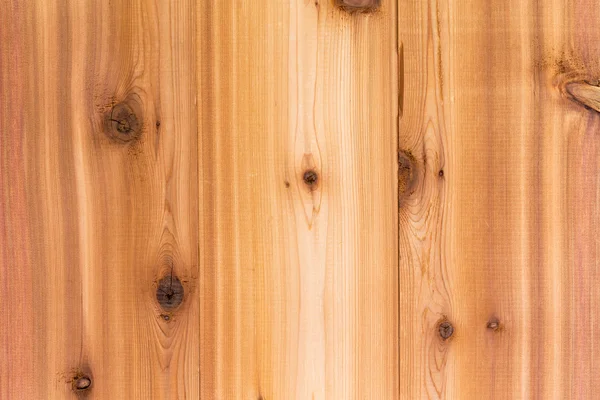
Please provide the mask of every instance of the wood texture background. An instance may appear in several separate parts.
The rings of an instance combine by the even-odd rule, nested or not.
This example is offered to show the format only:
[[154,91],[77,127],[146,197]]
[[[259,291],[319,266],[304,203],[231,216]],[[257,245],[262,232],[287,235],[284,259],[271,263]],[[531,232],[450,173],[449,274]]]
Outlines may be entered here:
[[[595,399],[598,392],[600,283],[598,230],[600,177],[600,8],[595,0],[507,1],[451,0],[190,0],[32,1],[0,0],[0,316],[0,399],[316,399]],[[181,305],[170,307],[164,301],[173,301],[172,276],[180,280],[184,293]],[[368,4],[380,5],[374,13],[355,11]],[[82,376],[90,379],[91,387],[77,391]]]
[[[0,399],[51,399],[74,398],[71,381],[82,373],[92,377],[92,387],[79,396],[137,399],[199,397],[199,310],[197,122],[195,20],[196,4],[141,1],[81,2],[37,2],[3,1],[1,6],[0,113],[1,206],[0,241],[0,306],[3,317],[1,335]],[[188,295],[179,309],[165,322],[155,296],[157,281],[172,270],[184,281]],[[124,142],[107,135],[107,112],[124,101],[136,108],[140,137]]]
[[[375,15],[347,14],[328,1],[212,1],[200,16],[201,107],[200,182],[202,204],[200,236],[202,257],[201,334],[202,397],[208,399],[297,399],[394,398],[398,392],[397,290],[398,286],[396,178],[397,89],[395,3],[385,3]],[[319,177],[313,186],[305,184],[304,173],[313,170]]]
[[[590,0],[522,1],[411,0],[400,1],[398,25],[403,58],[403,101],[399,141],[401,154],[413,154],[414,165],[410,190],[400,196],[400,398],[533,399],[594,399],[600,388],[600,378],[594,372],[599,354],[597,313],[600,309],[599,252],[598,243],[599,181],[598,112],[573,102],[565,88],[568,82],[597,81],[600,76],[599,3]],[[449,341],[440,340],[436,324],[447,318],[456,329]]]

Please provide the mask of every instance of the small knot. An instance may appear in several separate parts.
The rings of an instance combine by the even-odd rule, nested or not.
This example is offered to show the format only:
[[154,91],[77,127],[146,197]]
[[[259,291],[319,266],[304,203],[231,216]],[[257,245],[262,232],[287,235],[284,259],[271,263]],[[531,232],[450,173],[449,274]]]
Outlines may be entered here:
[[495,318],[491,318],[487,324],[487,329],[489,329],[493,331],[496,331],[500,329],[500,325],[499,321]]
[[[167,310],[172,310],[178,307],[182,303],[184,294],[184,289],[178,276],[169,275],[164,277],[159,281],[156,293],[157,300],[162,309]],[[163,319],[168,321],[170,317],[166,319],[163,315]]]
[[570,82],[565,85],[565,89],[570,98],[575,102],[585,107],[585,109],[594,111],[600,113],[600,87],[589,81],[583,81],[579,82]]
[[303,180],[306,185],[313,191],[316,187],[318,183],[318,179],[319,179],[317,172],[313,170],[308,170],[304,172],[303,176]]
[[444,172],[443,169],[440,169],[438,173],[439,177],[443,177],[444,176]]
[[400,202],[407,198],[412,194],[417,182],[417,162],[411,151],[407,150],[400,150],[398,153],[398,188],[399,202]]
[[382,0],[336,0],[336,4],[342,9],[350,13],[359,12],[365,13],[375,11],[379,6]]
[[453,335],[454,329],[453,325],[448,321],[446,320],[439,324],[439,328],[438,329],[440,337],[444,340],[448,339]]
[[109,137],[116,141],[124,143],[132,141],[138,138],[141,134],[142,130],[141,106],[138,95],[131,95],[123,101],[114,105],[106,117],[106,132]]
[[75,390],[80,391],[86,390],[90,388],[92,383],[91,379],[89,376],[83,375],[84,376],[79,376],[75,377],[73,382],[73,386]]

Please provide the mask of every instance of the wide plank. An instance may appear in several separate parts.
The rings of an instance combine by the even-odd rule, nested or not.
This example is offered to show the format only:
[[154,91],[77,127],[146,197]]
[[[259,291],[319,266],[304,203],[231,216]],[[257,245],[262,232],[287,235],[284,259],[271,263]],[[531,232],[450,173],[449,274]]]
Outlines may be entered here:
[[120,398],[125,399],[199,398],[198,194],[195,17],[196,3],[188,1],[167,2],[114,0],[109,2],[77,1],[40,2],[4,1],[0,3],[0,236],[0,312],[3,316],[1,335],[0,399]]
[[600,378],[594,372],[600,350],[597,315],[600,310],[600,283],[598,235],[600,147],[598,143],[599,113],[600,45],[597,39],[600,22],[600,10],[592,0],[557,0],[545,2],[513,0],[498,2],[463,0],[401,0],[398,23],[401,54],[403,92],[399,144],[401,165],[400,228],[400,398],[593,399],[600,388]]
[[202,201],[200,224],[201,280],[201,385],[203,399],[398,399],[398,327],[397,186],[397,35],[395,2],[380,1],[352,2],[350,9],[338,1],[310,0],[272,1],[212,0],[199,13],[200,79],[200,189]]

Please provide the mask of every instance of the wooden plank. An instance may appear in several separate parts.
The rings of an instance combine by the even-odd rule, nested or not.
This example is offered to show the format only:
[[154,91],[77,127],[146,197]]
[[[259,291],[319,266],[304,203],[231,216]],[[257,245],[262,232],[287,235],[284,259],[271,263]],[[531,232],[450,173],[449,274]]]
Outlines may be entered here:
[[[31,2],[5,1],[0,3],[0,182],[0,312],[3,316],[1,335],[0,399],[76,398],[199,398],[198,212],[195,11],[194,2],[113,1],[108,2]],[[168,275],[169,281],[161,308],[156,295],[160,279]],[[184,291],[180,307],[172,308],[181,293],[176,281],[171,287],[171,273],[180,279]]]
[[201,220],[201,390],[204,399],[335,399],[356,398],[393,399],[398,397],[397,254],[397,181],[396,177],[397,97],[396,11],[394,1],[384,1],[375,13],[347,13],[327,1],[212,1],[206,4],[199,16],[201,108],[200,162]]
[[[402,162],[400,212],[400,385],[402,398],[486,398],[541,399],[595,398],[600,387],[600,378],[594,372],[600,348],[597,336],[600,296],[598,232],[599,198],[598,166],[600,159],[597,132],[600,125],[595,88],[580,83],[586,80],[596,87],[600,74],[600,46],[596,38],[600,23],[600,10],[592,0],[555,0],[547,2],[509,0],[505,2],[412,0],[400,2],[398,25],[403,57],[403,106],[399,142]],[[439,324],[446,319],[454,329],[447,341],[440,336]]]

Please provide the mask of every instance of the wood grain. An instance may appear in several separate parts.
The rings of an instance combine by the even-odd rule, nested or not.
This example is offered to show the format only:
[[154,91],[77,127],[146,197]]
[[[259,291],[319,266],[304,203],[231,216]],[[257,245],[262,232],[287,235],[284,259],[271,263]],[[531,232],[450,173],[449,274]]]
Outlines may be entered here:
[[396,3],[386,1],[375,14],[349,14],[327,1],[212,1],[208,2],[199,18],[201,108],[200,160],[201,222],[201,382],[203,399],[393,399],[398,397],[397,181],[396,176],[397,98]]
[[26,2],[0,1],[0,314],[0,399],[127,398],[257,399],[594,399],[600,389],[597,312],[600,308],[599,234],[600,100],[600,9],[590,0],[484,2],[461,0],[368,0],[194,1]]
[[[400,266],[400,398],[596,399],[600,380],[594,372],[599,353],[597,312],[600,308],[598,232],[599,195],[598,184],[600,114],[594,109],[597,102],[597,84],[600,73],[600,46],[597,40],[600,16],[596,2],[588,0],[521,1],[493,2],[457,0],[402,1],[398,11],[403,95],[399,143],[401,151]],[[455,330],[448,340],[441,339],[438,328],[441,320],[448,320]]]
[[[184,1],[174,3],[139,0],[102,2],[32,2],[4,1],[0,3],[0,156],[0,312],[3,316],[1,334],[0,399],[126,398],[130,399],[199,398],[198,204],[195,15],[195,3]],[[182,305],[164,312],[155,297],[159,279],[174,273],[185,289]]]

